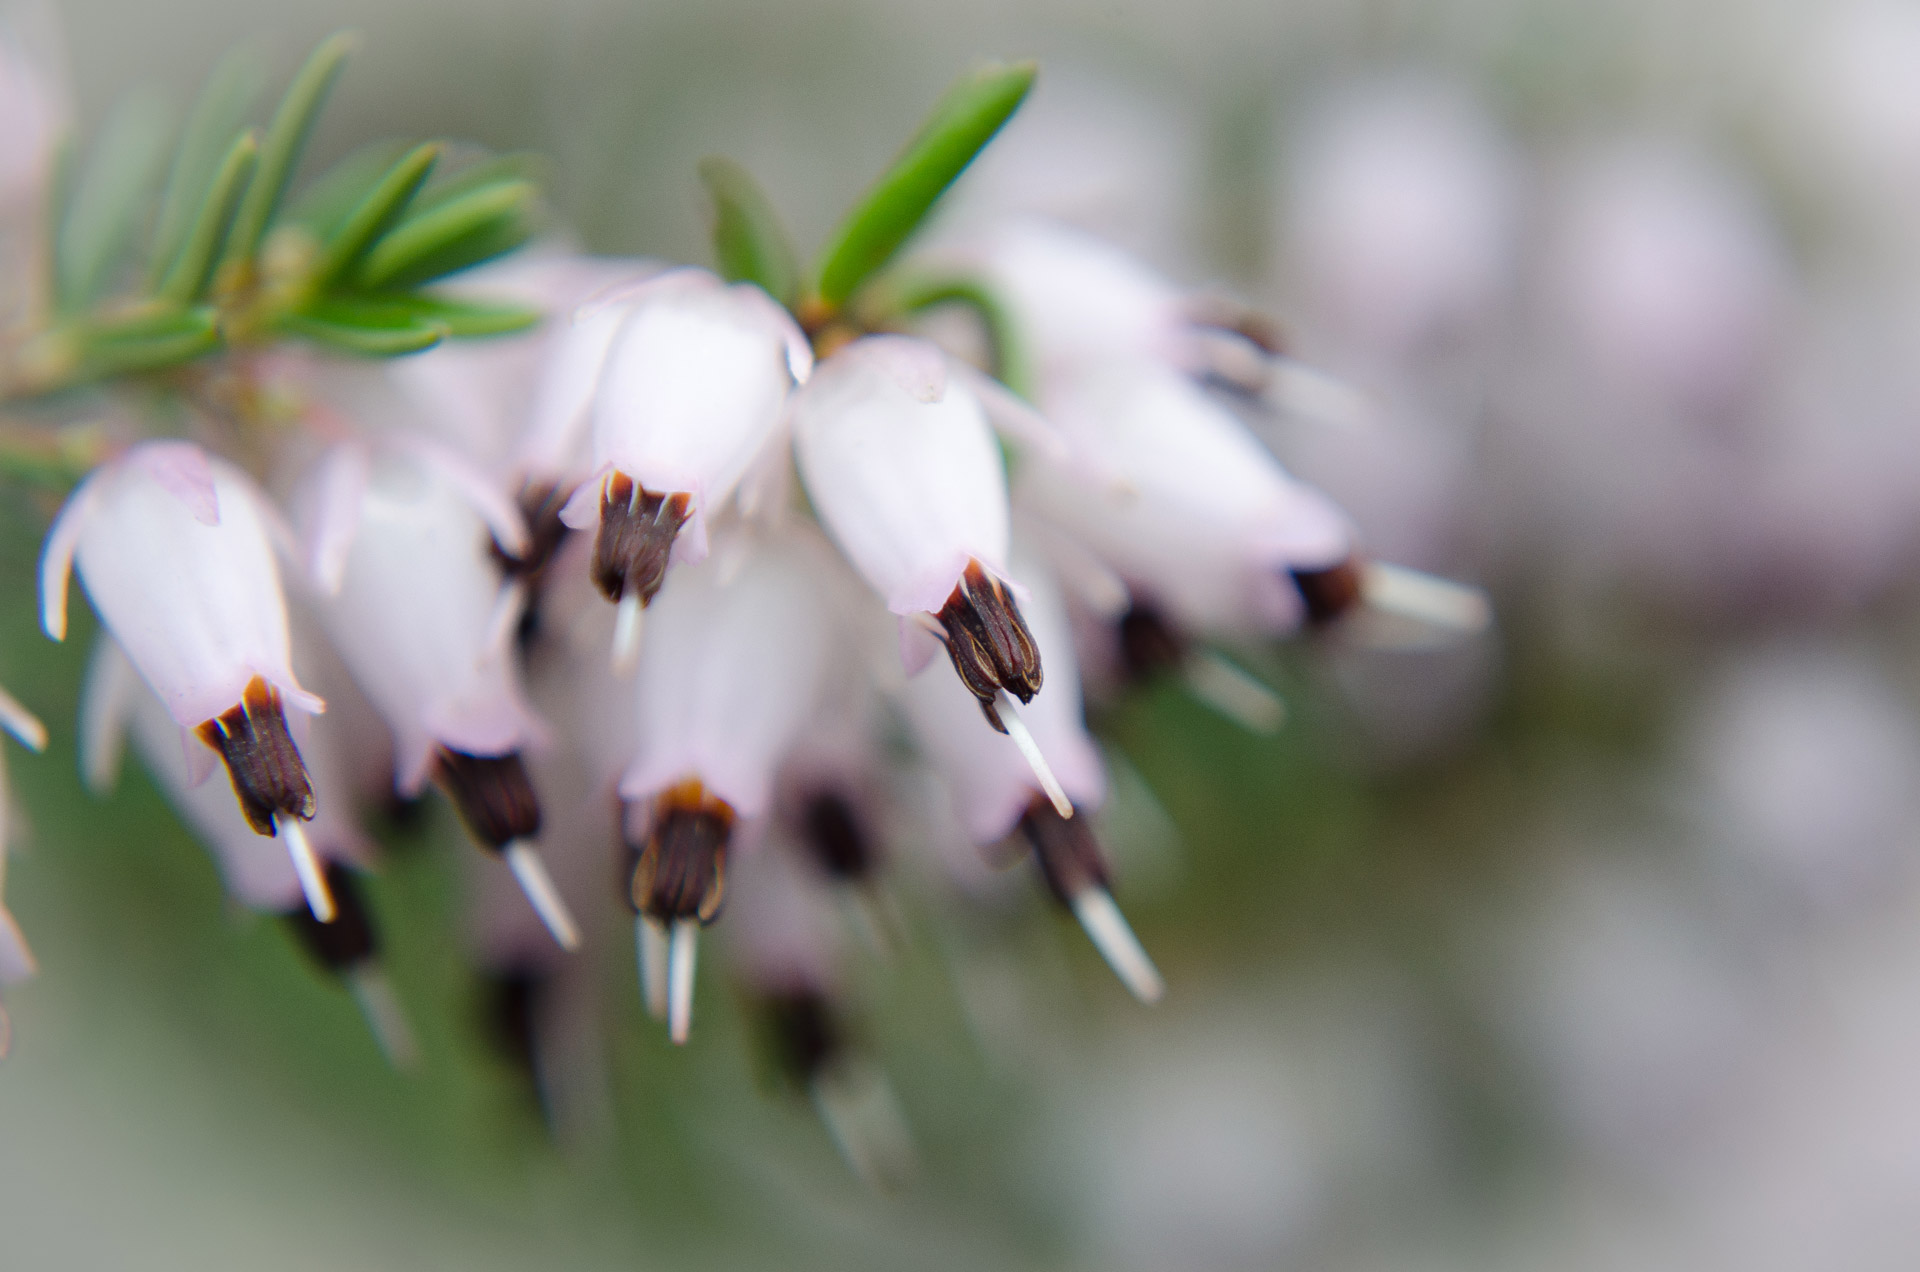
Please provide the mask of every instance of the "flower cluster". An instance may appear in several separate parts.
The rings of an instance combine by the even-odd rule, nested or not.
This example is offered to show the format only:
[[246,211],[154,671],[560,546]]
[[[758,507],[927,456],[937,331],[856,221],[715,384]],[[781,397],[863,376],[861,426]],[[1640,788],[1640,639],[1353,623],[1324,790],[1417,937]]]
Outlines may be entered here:
[[[470,316],[482,291],[547,315],[534,329],[377,362],[281,346],[229,352],[224,371],[246,391],[187,397],[187,437],[130,437],[76,487],[48,533],[40,577],[45,631],[64,638],[69,576],[78,577],[104,628],[82,712],[87,777],[110,786],[123,733],[213,854],[236,900],[287,917],[317,959],[351,986],[396,1060],[411,1047],[356,877],[375,860],[357,810],[437,787],[489,859],[475,882],[477,959],[514,993],[561,979],[607,932],[606,862],[618,854],[646,1001],[680,1043],[692,1027],[697,937],[739,893],[735,969],[855,1162],[883,1175],[898,1143],[884,1088],[847,1043],[839,928],[819,902],[837,893],[877,932],[891,927],[883,879],[892,847],[964,840],[1003,861],[1016,844],[1135,996],[1155,1000],[1163,981],[1125,920],[1091,818],[1107,794],[1105,761],[1085,722],[1079,661],[1090,654],[1140,676],[1176,668],[1211,702],[1260,727],[1275,722],[1272,694],[1208,648],[1339,623],[1370,605],[1443,628],[1485,621],[1477,593],[1365,561],[1339,508],[1286,473],[1235,412],[1269,407],[1299,375],[1259,315],[1186,295],[1105,245],[1057,224],[990,225],[951,251],[886,268],[934,199],[1016,108],[1032,71],[1000,68],[967,81],[851,217],[814,278],[799,280],[771,214],[733,168],[712,169],[722,274],[543,249],[480,270],[432,302]],[[927,312],[953,304],[980,321],[985,355],[930,339]],[[12,923],[0,910],[0,984],[32,968]],[[7,727],[37,745],[38,726],[0,698]],[[929,772],[945,797],[917,802],[907,793]]]

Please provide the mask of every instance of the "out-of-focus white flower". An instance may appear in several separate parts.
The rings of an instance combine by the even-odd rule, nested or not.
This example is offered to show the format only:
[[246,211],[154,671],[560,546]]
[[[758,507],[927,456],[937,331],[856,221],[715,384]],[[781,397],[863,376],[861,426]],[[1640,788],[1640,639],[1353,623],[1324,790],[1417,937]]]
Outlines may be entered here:
[[330,456],[312,479],[321,501],[331,503],[324,555],[334,566],[319,608],[326,629],[350,670],[395,735],[396,786],[405,794],[417,793],[430,775],[438,749],[492,757],[518,750],[543,737],[544,729],[525,700],[500,615],[500,571],[489,552],[493,530],[464,491],[436,467],[402,456],[345,449]]
[[1618,391],[1647,395],[1696,411],[1722,411],[1752,391],[1780,322],[1788,288],[1782,249],[1756,198],[1733,177],[1668,146],[1627,144],[1588,157],[1576,166],[1565,187],[1563,208],[1551,239],[1548,271],[1549,301],[1591,364]]
[[[580,477],[588,468],[583,430],[577,427],[584,398],[571,413],[539,410],[538,398],[546,383],[548,361],[571,335],[573,311],[605,290],[656,273],[659,267],[646,260],[592,257],[559,250],[530,250],[461,274],[445,290],[484,303],[519,303],[548,316],[526,333],[474,341],[446,341],[424,352],[393,360],[381,369],[405,397],[407,425],[437,437],[508,484]],[[531,425],[557,416],[562,426],[552,438]],[[594,385],[593,373],[568,382],[587,395]]]
[[1109,362],[1139,360],[1189,366],[1194,360],[1183,293],[1123,252],[1090,235],[1042,220],[1018,220],[1003,227],[985,241],[978,258],[996,288],[1011,305],[1019,323],[1018,337],[1029,350],[1044,391],[1063,377]]
[[1182,263],[1193,249],[1200,191],[1205,188],[1197,114],[1192,104],[1110,76],[1052,59],[1021,109],[1018,127],[1009,129],[968,169],[966,180],[954,189],[945,221],[961,226],[1020,215],[1040,216],[1080,228],[1169,265]]
[[1023,469],[1018,493],[1022,506],[1069,534],[1101,557],[1127,581],[1194,630],[1210,633],[1281,632],[1296,625],[1305,611],[1290,572],[1325,570],[1345,560],[1353,551],[1346,519],[1327,498],[1291,478],[1241,424],[1188,379],[1163,366],[1113,363],[1052,395],[1049,410],[1074,447],[1073,459],[1063,463],[1037,455]]
[[[623,603],[628,630],[662,584],[671,561],[698,562],[707,552],[708,526],[779,429],[789,388],[806,380],[812,369],[812,349],[791,317],[753,284],[727,285],[706,270],[676,270],[596,302],[599,309],[583,313],[553,361],[541,408],[564,417],[571,411],[591,415],[590,472],[561,515],[572,529],[597,528],[592,576],[608,599]],[[564,427],[536,420],[544,434],[564,433]]]
[[[1017,553],[1016,564],[1029,585],[1027,612],[1037,648],[1050,670],[1046,682],[1018,717],[1023,728],[1010,736],[987,727],[966,689],[946,676],[924,672],[908,681],[902,699],[919,741],[946,785],[956,815],[977,844],[993,844],[1019,828],[1028,836],[1043,876],[1059,902],[1074,912],[1115,971],[1134,993],[1148,1002],[1160,996],[1163,983],[1112,901],[1104,856],[1081,815],[1103,802],[1107,787],[1102,761],[1085,727],[1079,679],[1065,607],[1051,577],[1038,560]],[[1070,807],[1059,809],[1063,794]]]
[[847,997],[839,967],[840,944],[827,899],[818,883],[803,876],[787,852],[764,850],[742,864],[735,881],[728,945],[732,965],[761,1024],[765,1041],[780,1076],[808,1097],[850,1168],[873,1187],[895,1187],[912,1174],[915,1163],[911,1137],[885,1074],[850,1034]]
[[690,1024],[694,939],[699,924],[713,921],[723,903],[728,854],[739,823],[768,811],[777,774],[816,708],[833,643],[833,621],[806,545],[790,542],[749,544],[736,562],[717,558],[679,572],[656,600],[652,629],[638,668],[639,749],[620,785],[620,795],[633,803],[628,830],[640,847],[630,890],[651,1004],[665,1009],[674,1041],[684,1041]]
[[1791,899],[1829,907],[1877,897],[1909,854],[1920,815],[1914,784],[1920,776],[1920,730],[1894,683],[1870,660],[1838,650],[1781,648],[1746,654],[1716,673],[1684,722],[1687,766],[1698,780],[1703,820],[1727,855],[1785,891]]
[[[37,972],[37,964],[17,923],[5,904],[4,889],[12,811],[4,749],[0,747],[0,988],[28,979]],[[45,729],[39,720],[4,690],[0,688],[0,725],[23,744],[36,751],[43,749],[46,742]],[[0,1001],[0,1058],[4,1058],[10,1047],[11,1025],[4,1004]]]
[[1326,316],[1341,335],[1382,353],[1399,355],[1457,323],[1483,317],[1509,283],[1517,218],[1514,161],[1489,121],[1458,92],[1444,86],[1402,82],[1355,92],[1321,112],[1295,146],[1283,237],[1292,269],[1302,276],[1311,310]]
[[[49,63],[58,56],[49,46],[58,42],[51,30],[51,15],[41,6],[17,5],[0,22],[0,120],[6,121],[0,128],[0,217],[39,202],[51,177],[55,151],[69,123],[70,110],[61,67]],[[21,30],[23,17],[42,31]]]
[[491,524],[476,506],[474,488],[418,456],[383,454],[371,459],[354,447],[337,450],[315,474],[318,557],[335,564],[331,593],[320,600],[321,617],[337,650],[394,735],[397,788],[412,795],[431,777],[443,787],[480,843],[502,854],[537,911],[562,947],[577,945],[578,931],[532,843],[542,824],[540,806],[519,752],[547,733],[524,698],[510,640],[514,610],[489,547],[499,536],[516,546],[526,535],[510,507],[499,509]]

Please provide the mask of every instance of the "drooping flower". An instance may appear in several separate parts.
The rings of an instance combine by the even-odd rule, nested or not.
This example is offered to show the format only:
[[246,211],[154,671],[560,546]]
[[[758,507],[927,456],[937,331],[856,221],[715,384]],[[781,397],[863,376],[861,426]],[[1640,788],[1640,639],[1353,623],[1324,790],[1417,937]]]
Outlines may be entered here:
[[605,597],[623,606],[618,653],[622,662],[632,654],[640,609],[652,600],[673,562],[696,563],[706,556],[710,521],[726,504],[780,427],[788,390],[812,372],[812,350],[792,317],[752,284],[727,285],[706,270],[679,269],[608,296],[578,316],[569,340],[556,354],[534,427],[549,438],[590,420],[589,472],[561,515],[568,527],[597,530],[591,572]]
[[396,1065],[408,1064],[414,1050],[409,1026],[378,961],[379,936],[354,877],[371,859],[371,846],[356,822],[337,756],[324,735],[332,717],[313,723],[301,741],[314,794],[316,813],[305,832],[318,858],[336,912],[328,921],[317,920],[303,898],[303,881],[289,857],[259,837],[239,805],[192,766],[177,725],[110,635],[102,634],[95,647],[82,700],[81,749],[83,774],[95,795],[106,795],[116,786],[123,744],[128,736],[156,784],[216,862],[227,893],[250,910],[281,917],[303,947],[353,994],[383,1050]]
[[210,765],[209,749],[225,762],[247,822],[262,836],[284,835],[311,908],[325,922],[333,905],[302,826],[315,812],[311,783],[285,717],[287,707],[313,715],[325,705],[300,685],[291,668],[286,607],[272,548],[275,534],[286,537],[265,499],[240,471],[186,442],[157,441],[138,444],[91,475],[72,495],[49,531],[41,567],[42,621],[50,637],[65,638],[67,578],[75,569],[106,626],[175,722],[207,747],[187,743],[190,766]]
[[[1019,829],[1028,840],[1045,881],[1059,903],[1075,914],[1115,971],[1136,995],[1151,1002],[1161,993],[1161,980],[1113,903],[1104,857],[1084,818],[1070,815],[1099,807],[1108,788],[1103,763],[1085,727],[1078,674],[1064,603],[1041,562],[1017,553],[1016,563],[1029,587],[1028,612],[1036,639],[1051,672],[1023,715],[1032,739],[1058,783],[1049,791],[1014,739],[982,727],[966,694],[948,677],[925,673],[909,679],[901,697],[916,736],[946,786],[956,815],[975,844],[992,845]],[[1072,804],[1063,810],[1055,796],[1062,791]]]
[[1200,387],[1173,370],[1148,364],[1110,363],[1057,390],[1049,402],[1051,414],[1073,445],[1073,458],[1061,463],[1039,454],[1024,468],[1019,493],[1023,506],[1067,532],[1192,629],[1210,633],[1285,632],[1300,623],[1304,606],[1293,574],[1323,571],[1344,562],[1352,552],[1351,530],[1331,501],[1288,475],[1270,453]]
[[1017,715],[1008,695],[1029,703],[1042,686],[1042,661],[1010,587],[1005,565],[1009,528],[1005,473],[985,409],[972,387],[949,372],[944,353],[927,343],[903,337],[877,336],[855,341],[828,360],[796,400],[793,410],[797,461],[814,508],[840,548],[901,623],[903,657],[913,672],[932,656],[931,638],[942,640],[960,678],[995,728],[1004,731],[1003,715]]
[[[37,964],[18,925],[5,905],[4,889],[11,816],[10,792],[3,747],[0,747],[0,989],[32,977],[37,969]],[[44,726],[10,694],[0,688],[0,725],[24,745],[37,752],[43,749],[47,740]],[[4,1058],[10,1047],[11,1029],[4,1002],[0,1000],[0,1058]]]
[[637,676],[638,749],[619,786],[629,804],[627,831],[637,849],[630,890],[651,1004],[666,1013],[674,1041],[684,1041],[690,1022],[695,932],[716,918],[724,901],[728,858],[747,827],[769,809],[778,772],[814,711],[833,646],[832,617],[814,577],[820,567],[805,541],[749,544],[737,563],[714,560],[680,572],[660,596]]
[[431,777],[448,794],[478,841],[502,855],[558,942],[569,949],[578,942],[577,928],[547,876],[535,846],[542,812],[520,751],[545,737],[545,729],[523,697],[511,646],[511,612],[503,613],[502,578],[488,546],[498,538],[517,545],[526,538],[516,510],[482,483],[466,482],[419,454],[368,453],[351,445],[336,451],[315,475],[314,552],[322,573],[321,619],[348,668],[393,732],[397,790],[414,795]]

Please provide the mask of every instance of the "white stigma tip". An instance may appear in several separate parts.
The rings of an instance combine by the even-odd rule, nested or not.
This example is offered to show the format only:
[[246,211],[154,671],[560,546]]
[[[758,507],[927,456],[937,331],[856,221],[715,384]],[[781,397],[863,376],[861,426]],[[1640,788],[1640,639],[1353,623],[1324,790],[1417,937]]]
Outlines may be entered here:
[[1443,629],[1473,634],[1486,628],[1491,620],[1491,607],[1483,590],[1402,567],[1370,562],[1363,568],[1362,593],[1369,608]]
[[383,970],[377,966],[362,965],[351,972],[347,978],[348,986],[379,1048],[393,1068],[408,1071],[418,1062],[418,1049],[412,1029],[402,1006]]
[[553,882],[537,849],[523,840],[514,840],[506,846],[504,856],[513,874],[531,906],[559,946],[570,953],[580,946],[580,936],[574,920]]
[[1144,1003],[1156,1002],[1164,993],[1164,982],[1111,896],[1105,889],[1091,886],[1073,899],[1072,910],[1093,943],[1113,971],[1134,996]]
[[611,657],[611,667],[614,674],[622,678],[630,676],[637,666],[643,623],[643,606],[637,593],[627,592],[616,605],[616,618]]
[[1009,736],[1020,751],[1043,791],[1063,820],[1074,816],[1074,808],[1021,717],[1015,701],[1004,689],[998,692],[997,713]]
[[871,1063],[849,1057],[827,1066],[810,1084],[810,1094],[817,1113],[850,1169],[869,1187],[883,1191],[905,1184],[915,1172],[916,1156],[907,1124],[884,1073]]
[[299,879],[305,899],[315,919],[322,923],[333,923],[337,913],[334,900],[324,877],[323,869],[299,819],[276,813],[274,821],[277,831],[285,840],[287,849]]
[[1268,686],[1224,657],[1210,650],[1196,654],[1185,663],[1184,676],[1188,687],[1196,697],[1224,716],[1255,734],[1273,734],[1286,719],[1285,703]]
[[649,1015],[656,1020],[665,1018],[667,1009],[668,985],[669,937],[664,925],[647,916],[641,915],[636,918],[636,953],[644,1001]]
[[1357,427],[1371,422],[1377,415],[1375,404],[1366,394],[1336,377],[1289,358],[1281,357],[1269,364],[1268,401],[1275,407],[1300,417],[1340,427]]
[[47,742],[46,729],[39,719],[3,689],[0,689],[0,726],[10,732],[24,745],[36,752],[43,751]]
[[670,1040],[676,1044],[684,1044],[690,1032],[692,1003],[694,988],[698,927],[696,921],[680,920],[675,922],[671,931],[668,962],[669,976],[667,1002]]

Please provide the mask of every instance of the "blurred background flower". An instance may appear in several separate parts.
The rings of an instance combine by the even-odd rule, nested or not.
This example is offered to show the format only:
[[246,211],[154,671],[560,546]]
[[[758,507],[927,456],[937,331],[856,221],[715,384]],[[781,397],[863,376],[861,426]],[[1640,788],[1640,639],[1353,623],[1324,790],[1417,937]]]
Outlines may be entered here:
[[[1150,1010],[1125,997],[1065,920],[978,864],[941,883],[976,898],[965,924],[852,963],[860,1045],[885,1063],[921,1163],[912,1186],[876,1196],[845,1171],[809,1107],[755,1067],[746,1003],[711,994],[685,1050],[645,1026],[628,967],[542,999],[574,1058],[543,1119],[524,1082],[526,1020],[505,952],[490,990],[462,962],[464,860],[446,808],[396,809],[371,903],[391,938],[383,962],[417,1029],[420,1067],[390,1070],[342,993],[269,921],[228,911],[215,872],[143,772],[105,804],[82,793],[72,712],[87,643],[39,640],[31,584],[51,497],[14,484],[0,518],[0,679],[49,726],[46,756],[12,753],[6,906],[31,937],[42,975],[7,989],[15,1052],[0,1072],[0,1262],[10,1268],[844,1266],[1165,1268],[1904,1268],[1920,1257],[1920,441],[1920,12],[1896,0],[1206,4],[508,3],[172,4],[63,0],[56,24],[21,20],[31,67],[0,59],[0,187],[46,159],[35,120],[98,121],[137,88],[178,111],[225,47],[259,40],[280,67],[332,28],[358,26],[366,43],[315,142],[316,166],[373,137],[434,133],[543,154],[558,216],[596,253],[705,261],[696,160],[728,152],[760,175],[804,242],[816,242],[946,80],[981,55],[1038,56],[1046,68],[1031,103],[946,209],[945,238],[1004,212],[1038,212],[1103,233],[1189,291],[1270,309],[1301,361],[1339,376],[1247,397],[1239,409],[1291,470],[1335,496],[1377,556],[1486,585],[1499,620],[1487,637],[1431,647],[1357,630],[1234,654],[1284,696],[1286,727],[1255,737],[1164,679],[1101,700],[1095,728],[1116,775],[1100,825],[1168,994]],[[0,260],[16,260],[18,210],[0,188]]]

